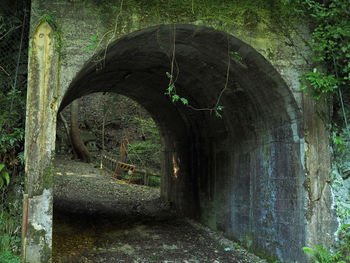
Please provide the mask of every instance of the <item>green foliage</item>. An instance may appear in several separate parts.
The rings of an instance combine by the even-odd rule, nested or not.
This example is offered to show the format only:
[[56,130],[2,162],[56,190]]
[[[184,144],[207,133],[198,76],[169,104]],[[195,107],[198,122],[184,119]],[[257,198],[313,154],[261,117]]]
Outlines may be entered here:
[[[337,214],[339,218],[344,219],[350,219],[350,209],[348,208],[346,208],[342,206],[338,205],[337,210]],[[338,201],[339,203],[339,200]]]
[[[332,129],[339,130],[337,121],[338,111],[342,110],[343,117],[346,118],[346,112],[343,106],[344,99],[346,104],[350,94],[350,37],[350,1],[346,0],[331,0],[327,1],[313,0],[299,0],[300,7],[299,12],[309,19],[313,27],[312,40],[309,44],[313,53],[314,70],[306,73],[300,77],[302,84],[300,89],[304,90],[316,100],[323,99],[333,103],[333,115],[336,122]],[[304,252],[310,254],[314,262],[318,263],[339,262],[350,262],[350,237],[348,225],[342,225],[338,233],[339,239],[338,243],[334,248],[334,253],[320,246],[314,248],[304,247]],[[337,150],[335,154],[340,152],[343,155],[346,149],[344,142],[340,136],[333,136],[333,142]],[[338,207],[338,216],[341,218],[349,218],[349,213]]]
[[37,12],[42,14],[38,19],[38,24],[40,24],[44,22],[46,22],[51,26],[53,30],[53,34],[55,41],[55,46],[54,48],[56,53],[58,54],[59,58],[64,59],[65,55],[63,51],[65,42],[65,40],[63,37],[63,32],[61,28],[58,25],[55,17],[56,11],[38,10],[37,11]]
[[221,118],[222,118],[222,112],[224,107],[219,105],[218,105],[215,110],[215,113],[216,117]]
[[45,22],[49,23],[51,27],[56,27],[56,22],[54,16],[56,12],[54,11],[49,13],[44,13],[44,14],[40,16],[38,20],[39,24]]
[[98,40],[96,35],[94,35],[90,37],[90,42],[84,49],[84,51],[88,51],[96,48],[99,42],[99,40]]
[[337,136],[334,136],[333,141],[334,145],[335,143],[336,149],[337,151],[343,154],[345,153],[346,147],[344,143],[344,142],[341,137]]
[[[29,4],[22,5],[20,1],[5,1],[8,3],[3,4],[0,13],[0,122],[0,262],[9,263],[19,262],[21,227],[21,188],[20,184],[23,179],[21,175],[23,168],[24,127],[25,109],[26,85],[26,73],[20,73],[19,65],[27,65],[27,46],[28,40],[26,36],[27,30],[28,15],[24,15]],[[15,187],[18,190],[16,195],[13,190]],[[23,39],[21,36],[22,29],[24,29]]]
[[300,87],[309,92],[314,98],[318,99],[322,97],[332,96],[338,87],[346,89],[350,83],[350,64],[349,60],[350,56],[350,2],[346,0],[317,1],[313,0],[300,0],[304,15],[311,17],[311,21],[314,26],[312,37],[312,41],[309,43],[312,49],[314,62],[322,69],[322,73],[315,69],[313,72],[308,72],[300,78],[305,83]]
[[170,97],[172,101],[172,103],[174,103],[178,101],[182,102],[183,105],[188,105],[188,101],[186,98],[182,97],[181,97],[177,94],[173,76],[168,72],[166,72],[166,76],[170,79],[170,82],[166,91],[165,94],[166,95]]
[[349,225],[346,225],[346,228],[343,228],[339,231],[340,239],[339,243],[338,248],[341,254],[343,255],[344,259],[346,262],[350,262],[350,229]]
[[237,61],[241,61],[242,59],[242,58],[237,51],[230,51],[229,54],[233,56],[233,59]]
[[25,105],[24,92],[15,89],[11,89],[11,90],[4,94],[0,89],[0,106],[2,110],[0,112],[0,173],[0,188],[8,185],[10,180],[9,175],[9,171],[19,165],[20,161],[17,155],[23,150],[24,128],[24,120],[23,118],[25,109]]
[[9,173],[5,167],[5,165],[0,163],[0,189],[4,187],[4,186],[8,186],[10,181],[10,178]]
[[15,263],[20,262],[19,251],[19,249],[21,245],[21,239],[18,235],[14,234],[9,235],[9,234],[4,233],[0,238],[0,262],[5,263]]
[[[13,255],[13,253],[11,251],[7,250],[6,251],[0,252],[0,262],[5,263],[20,263],[20,256],[16,255]],[[3,239],[7,237],[5,236],[4,236]],[[0,240],[1,244],[2,242],[2,240]]]
[[[168,72],[166,72],[166,76],[170,79],[170,82],[167,89],[166,90],[165,95],[169,96],[171,99],[172,103],[177,103],[175,102],[179,101],[184,105],[190,107],[191,109],[198,110],[206,110],[211,112],[214,111],[217,118],[222,118],[222,112],[224,107],[220,105],[218,105],[212,108],[198,109],[195,108],[189,105],[189,102],[187,98],[181,97],[177,94],[175,85],[174,81],[174,77]],[[235,52],[232,54],[237,56],[237,59],[241,58],[240,57],[237,52],[235,54]]]
[[184,105],[188,105],[188,100],[185,98],[180,98],[180,100]]
[[4,206],[0,206],[1,209],[0,214],[0,262],[9,263],[16,263],[21,261],[19,255],[21,244],[21,210],[22,210],[21,203],[18,199],[12,203],[8,204],[6,208]]
[[233,241],[233,245],[236,249],[240,249],[242,247],[238,244],[240,243],[234,242]]
[[[304,252],[311,255],[313,262],[318,263],[345,263],[350,261],[350,224],[342,224],[338,232],[338,238],[339,238],[338,242],[334,248],[335,251],[333,252],[324,248],[321,246],[315,246],[315,248],[305,247],[302,248]],[[338,216],[343,219],[350,219],[350,209],[338,206],[337,211]]]
[[307,94],[310,94],[313,98],[317,100],[322,98],[324,99],[328,98],[328,95],[336,92],[338,87],[338,81],[334,75],[327,75],[323,73],[318,71],[315,67],[314,70],[303,75],[299,77],[302,84],[303,83],[300,87],[301,90],[305,90]]
[[321,246],[316,246],[315,249],[308,247],[304,247],[302,248],[304,252],[311,255],[312,259],[315,263],[347,263],[343,260],[341,260],[342,256],[342,255],[339,251],[335,253],[331,253],[330,251],[325,249]]
[[140,117],[135,117],[135,119],[141,127],[145,135],[145,140],[131,142],[128,146],[128,158],[131,162],[139,167],[144,167],[151,168],[156,170],[160,170],[160,161],[161,149],[160,138],[157,127],[155,123],[152,118],[144,119]]
[[337,209],[337,213],[338,217],[342,220],[342,223],[339,230],[338,231],[338,241],[335,247],[337,251],[339,251],[343,256],[345,260],[345,261],[349,262],[350,260],[350,224],[345,223],[345,222],[349,222],[350,216],[350,208],[342,206],[343,205],[338,205]]

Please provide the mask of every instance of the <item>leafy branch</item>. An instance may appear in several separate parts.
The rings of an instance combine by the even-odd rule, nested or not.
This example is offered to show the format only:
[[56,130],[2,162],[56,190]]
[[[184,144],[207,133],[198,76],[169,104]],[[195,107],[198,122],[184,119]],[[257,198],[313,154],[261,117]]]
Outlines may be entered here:
[[[310,94],[313,98],[318,99],[322,98],[325,99],[332,97],[338,93],[339,99],[338,103],[342,104],[342,89],[348,93],[348,88],[350,85],[350,62],[349,64],[350,54],[350,2],[343,0],[324,1],[323,3],[313,0],[300,0],[301,5],[304,7],[304,15],[310,17],[314,25],[314,29],[312,35],[312,41],[309,43],[313,53],[313,60],[317,65],[312,72],[308,72],[300,77],[302,83],[301,88]],[[344,119],[346,117],[345,109],[343,110]]]

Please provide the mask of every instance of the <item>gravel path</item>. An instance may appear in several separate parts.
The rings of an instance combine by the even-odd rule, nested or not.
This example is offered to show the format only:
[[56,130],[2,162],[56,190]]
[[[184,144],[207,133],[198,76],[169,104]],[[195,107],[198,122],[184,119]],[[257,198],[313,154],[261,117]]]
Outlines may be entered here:
[[247,252],[232,241],[192,220],[184,218],[178,218],[167,202],[162,201],[159,197],[159,189],[137,185],[128,185],[120,181],[112,179],[110,173],[97,168],[93,165],[74,161],[60,157],[55,160],[54,215],[53,238],[53,263],[83,263],[104,262],[147,263],[152,262],[175,263],[200,263],[204,262],[217,263],[233,262],[242,263],[261,263],[266,262]]

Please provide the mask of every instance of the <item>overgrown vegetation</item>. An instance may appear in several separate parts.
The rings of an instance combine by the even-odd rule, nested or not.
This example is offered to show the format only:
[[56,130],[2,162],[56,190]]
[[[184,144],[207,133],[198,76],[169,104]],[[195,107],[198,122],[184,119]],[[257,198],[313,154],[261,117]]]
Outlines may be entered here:
[[46,22],[50,25],[53,31],[52,33],[54,37],[55,41],[55,45],[54,49],[56,54],[58,55],[60,59],[64,59],[65,58],[65,54],[63,52],[64,43],[65,39],[64,40],[62,36],[63,34],[61,27],[57,24],[55,16],[56,12],[56,11],[38,10],[33,10],[35,15],[38,15],[37,25]]
[[302,0],[301,5],[304,9],[300,11],[309,16],[313,27],[312,40],[309,44],[312,49],[313,57],[312,57],[314,66],[313,70],[301,76],[301,80],[304,84],[300,87],[317,100],[321,99],[330,101],[333,101],[334,109],[333,114],[336,125],[343,126],[346,118],[346,111],[343,109],[344,101],[348,102],[350,98],[350,92],[348,88],[350,84],[350,15],[350,5],[349,1],[343,0],[319,1],[311,0]]
[[[326,1],[310,0],[300,0],[299,3],[301,9],[297,9],[301,14],[308,17],[313,27],[312,40],[309,44],[313,53],[313,70],[301,76],[300,79],[303,84],[300,88],[311,95],[316,100],[322,100],[333,106],[332,113],[332,124],[333,142],[336,149],[334,158],[338,158],[347,150],[343,140],[343,134],[348,141],[350,137],[347,116],[349,111],[350,91],[350,2],[346,0],[330,0]],[[350,262],[350,225],[343,222],[349,222],[350,218],[349,208],[345,209],[339,207],[344,210],[338,215],[342,223],[338,232],[338,241],[332,251],[326,249],[320,245],[314,248],[306,247],[303,248],[304,252],[310,254],[314,262],[319,263],[323,263],[336,262],[341,263]]]
[[[89,147],[89,151],[93,154],[106,151],[112,158],[121,161],[122,156],[120,146],[125,141],[127,145],[127,157],[126,161],[130,164],[136,165],[137,169],[145,169],[159,174],[160,167],[161,147],[160,137],[156,123],[142,106],[129,98],[118,94],[110,93],[98,93],[81,98],[80,104],[81,106],[79,113],[80,117],[79,124],[81,128],[81,135],[84,142]],[[69,140],[64,140],[67,136],[62,123],[58,123],[58,127],[56,148],[58,153],[66,154],[69,150],[70,146]],[[69,111],[62,111],[66,118],[69,118]],[[88,142],[94,142],[92,145]]]
[[128,149],[128,157],[133,163],[139,167],[145,167],[150,168],[154,170],[160,170],[160,163],[161,147],[159,134],[158,129],[155,123],[152,118],[148,117],[148,118],[135,117],[135,120],[141,129],[145,139],[130,142]]
[[[122,136],[129,134],[127,149],[127,159],[128,163],[135,165],[139,168],[144,169],[150,169],[154,171],[160,171],[160,160],[161,148],[160,137],[157,126],[154,121],[144,109],[139,104],[128,98],[117,94],[109,94],[109,98],[107,100],[107,108],[103,109],[106,111],[106,125],[119,123]],[[112,152],[112,153],[117,155],[120,159],[119,143],[117,142],[123,138],[108,138],[116,141],[116,146]]]
[[293,1],[283,0],[244,0],[230,1],[210,0],[206,1],[190,0],[128,0],[124,2],[122,7],[106,0],[100,0],[93,3],[96,7],[96,15],[100,17],[107,27],[114,28],[115,22],[116,14],[122,12],[119,17],[119,23],[126,19],[127,15],[131,12],[138,13],[140,18],[140,23],[153,21],[153,19],[167,23],[188,23],[196,21],[200,21],[215,22],[218,29],[231,28],[235,26],[248,26],[254,28],[259,22],[270,23],[268,20],[291,22],[290,21],[296,19],[297,15],[291,12],[291,6],[295,6]]
[[26,84],[27,47],[28,21],[29,16],[27,5],[23,6],[23,1],[5,1],[0,4],[0,116],[0,262],[9,263],[20,262],[19,254],[20,252],[21,218],[22,208],[21,203],[24,177],[23,172],[24,159],[23,154]]
[[[302,248],[304,252],[311,255],[312,260],[316,263],[345,263],[350,262],[350,224],[342,224],[338,232],[339,239],[333,250],[326,249],[321,245],[316,245],[315,248],[305,247]],[[350,209],[347,209],[349,213]],[[341,217],[343,215],[338,215]]]

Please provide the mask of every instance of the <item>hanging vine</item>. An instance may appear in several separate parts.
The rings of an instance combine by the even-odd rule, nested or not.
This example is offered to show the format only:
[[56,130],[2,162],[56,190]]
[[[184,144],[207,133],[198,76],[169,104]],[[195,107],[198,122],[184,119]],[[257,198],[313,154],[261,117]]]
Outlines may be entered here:
[[[171,100],[173,104],[179,101],[184,105],[192,110],[197,111],[209,111],[210,113],[214,112],[216,117],[222,118],[222,112],[224,108],[220,103],[222,96],[227,89],[229,80],[230,69],[231,65],[231,56],[232,54],[235,60],[242,60],[238,53],[234,51],[230,51],[229,39],[227,37],[227,54],[228,58],[226,74],[225,82],[224,86],[220,92],[216,101],[212,107],[207,107],[199,108],[194,106],[190,104],[188,99],[184,97],[180,97],[180,96],[177,92],[175,84],[179,74],[179,69],[178,65],[176,61],[176,26],[174,23],[173,27],[172,38],[172,51],[169,57],[170,61],[170,73],[166,71],[166,75],[169,80],[168,86],[165,93]],[[175,66],[176,68],[176,75],[174,78]]]

